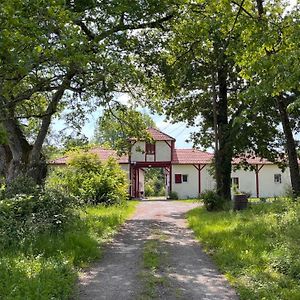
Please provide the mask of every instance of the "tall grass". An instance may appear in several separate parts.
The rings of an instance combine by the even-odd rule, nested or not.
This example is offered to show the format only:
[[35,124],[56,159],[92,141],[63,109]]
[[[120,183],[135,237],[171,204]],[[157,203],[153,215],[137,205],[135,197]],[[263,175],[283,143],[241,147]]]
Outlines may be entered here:
[[106,207],[102,205],[91,207],[86,207],[80,210],[80,218],[77,219],[61,232],[55,234],[47,232],[42,233],[33,240],[28,240],[21,246],[13,245],[0,251],[0,299],[15,300],[22,299],[69,299],[74,286],[79,268],[86,266],[92,261],[101,256],[101,243],[109,238],[134,210],[136,202],[129,202],[129,204]]
[[296,202],[284,201],[279,201],[275,203],[258,204],[243,212],[208,212],[203,208],[197,208],[191,211],[188,215],[189,224],[206,251],[211,254],[220,269],[237,289],[242,299],[300,299],[300,204]]

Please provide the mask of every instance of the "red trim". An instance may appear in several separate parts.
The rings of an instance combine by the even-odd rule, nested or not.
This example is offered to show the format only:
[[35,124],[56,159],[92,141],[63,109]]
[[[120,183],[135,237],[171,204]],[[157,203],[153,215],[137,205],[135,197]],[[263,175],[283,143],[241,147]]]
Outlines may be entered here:
[[165,140],[164,142],[171,148],[172,148],[172,146],[169,142]]
[[205,164],[203,165],[199,164],[197,165],[193,165],[198,171],[198,192],[200,196],[202,190],[201,189],[201,172],[204,168],[207,165]]
[[[149,143],[145,142],[145,157],[144,161],[147,162],[149,161],[150,162],[148,159],[149,156],[153,157],[153,161],[156,161],[156,143]],[[150,153],[146,152],[148,151],[147,143],[148,145],[152,145],[154,147],[154,151]]]
[[176,141],[171,141],[171,161],[173,161],[174,157],[175,142]]
[[172,165],[170,165],[169,170],[170,170],[169,173],[169,182],[170,180],[169,184],[169,188],[170,188],[169,192],[172,192]]
[[182,182],[182,174],[177,173],[175,174],[174,175],[176,185],[177,184],[183,183]]
[[132,195],[132,176],[131,171],[132,173],[131,158],[131,154],[132,146],[130,152],[128,156],[129,170],[129,194],[131,198]]
[[136,183],[136,177],[135,168],[133,167],[131,167],[132,176],[131,177],[131,197],[135,198],[133,197],[135,197]]
[[135,170],[137,170],[137,183],[136,194],[136,198],[139,198],[139,177],[140,169],[139,168]]
[[201,192],[201,172],[202,168],[201,170],[201,166],[202,165],[198,164],[198,193],[200,196]]
[[262,168],[264,165],[260,165],[260,166],[259,168],[257,163],[256,166],[255,170],[256,180],[256,195],[258,199],[259,197],[259,172]]
[[140,168],[157,167],[169,167],[171,165],[169,161],[156,162],[154,161],[152,162],[136,162],[136,166]]

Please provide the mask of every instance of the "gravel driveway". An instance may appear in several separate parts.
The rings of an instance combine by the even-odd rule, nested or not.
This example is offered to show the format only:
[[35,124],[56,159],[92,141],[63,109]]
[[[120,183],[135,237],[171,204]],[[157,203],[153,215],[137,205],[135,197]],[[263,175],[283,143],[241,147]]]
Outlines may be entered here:
[[[135,215],[126,222],[119,234],[115,237],[114,241],[106,246],[102,259],[80,277],[79,288],[79,299],[88,300],[104,299],[108,300],[151,299],[203,299],[207,300],[238,299],[235,291],[231,288],[226,280],[219,272],[208,256],[202,251],[200,246],[194,239],[192,232],[188,229],[184,216],[186,212],[198,205],[194,203],[185,203],[176,201],[143,201],[138,205]],[[160,288],[160,294],[152,297],[143,295],[144,285],[141,275],[143,247],[154,230],[164,236],[162,243],[167,259],[167,266],[163,268],[162,272],[168,283]]]

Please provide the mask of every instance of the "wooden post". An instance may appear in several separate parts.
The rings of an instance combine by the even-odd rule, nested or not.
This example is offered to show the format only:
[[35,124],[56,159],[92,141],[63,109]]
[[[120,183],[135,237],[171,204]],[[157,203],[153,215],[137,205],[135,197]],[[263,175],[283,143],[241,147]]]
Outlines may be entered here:
[[198,164],[199,165],[194,165],[194,166],[198,171],[198,194],[200,195],[202,191],[201,186],[201,172],[206,165],[205,163],[204,165]]
[[170,164],[169,179],[169,183],[170,191],[169,191],[171,194],[172,190],[172,164]]
[[259,197],[259,172],[262,168],[264,165],[261,165],[259,168],[257,163],[255,168],[256,182],[256,195],[258,199]]

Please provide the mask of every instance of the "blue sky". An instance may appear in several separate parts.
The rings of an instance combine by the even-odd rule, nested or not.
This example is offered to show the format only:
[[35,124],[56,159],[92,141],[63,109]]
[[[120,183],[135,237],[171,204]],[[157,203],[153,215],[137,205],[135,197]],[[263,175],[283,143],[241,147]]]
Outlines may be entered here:
[[[193,143],[186,143],[185,140],[189,138],[189,134],[195,130],[195,128],[187,128],[184,122],[180,122],[173,124],[166,121],[164,116],[162,116],[155,114],[150,114],[149,110],[145,108],[139,108],[138,110],[151,116],[154,121],[159,129],[169,135],[176,139],[176,148],[191,148]],[[102,109],[98,109],[98,110],[91,114],[89,116],[87,121],[82,128],[81,133],[88,137],[90,140],[93,136],[96,122],[99,117],[102,113]],[[60,119],[56,119],[53,123],[53,129],[57,132],[61,130],[67,130],[68,127],[64,120]],[[125,102],[121,100],[121,102]]]
[[[165,116],[163,116],[156,114],[151,114],[147,108],[141,108],[141,107],[136,109],[151,116],[154,121],[156,125],[160,130],[176,139],[176,148],[192,148],[192,143],[185,142],[189,137],[190,133],[197,129],[192,127],[187,129],[186,123],[180,122],[173,124],[165,120]],[[100,108],[94,112],[89,114],[88,119],[84,125],[83,125],[81,133],[88,137],[90,139],[92,138],[94,133],[95,127],[97,120],[102,113],[102,109]],[[60,119],[56,119],[53,123],[53,129],[57,132],[61,130],[67,130],[68,127],[64,120]],[[117,101],[123,104],[127,104],[130,98],[124,94],[116,98]]]
[[[188,129],[185,124],[181,122],[179,123],[172,124],[166,121],[164,116],[160,116],[156,114],[150,114],[149,110],[143,108],[139,108],[138,110],[151,116],[159,129],[164,132],[176,139],[176,148],[191,148],[193,143],[186,143],[185,140],[189,138],[190,133],[196,131],[197,129],[192,127]],[[87,121],[82,128],[82,133],[90,139],[91,139],[94,133],[95,125],[98,118],[101,114],[101,109],[99,109],[93,113],[89,116]],[[63,120],[54,120],[53,124],[53,129],[56,131],[62,130],[67,127]],[[125,104],[128,102],[128,97],[125,95],[123,95],[117,99],[122,103]],[[297,0],[289,0],[286,2],[290,3],[290,8],[297,4]]]

